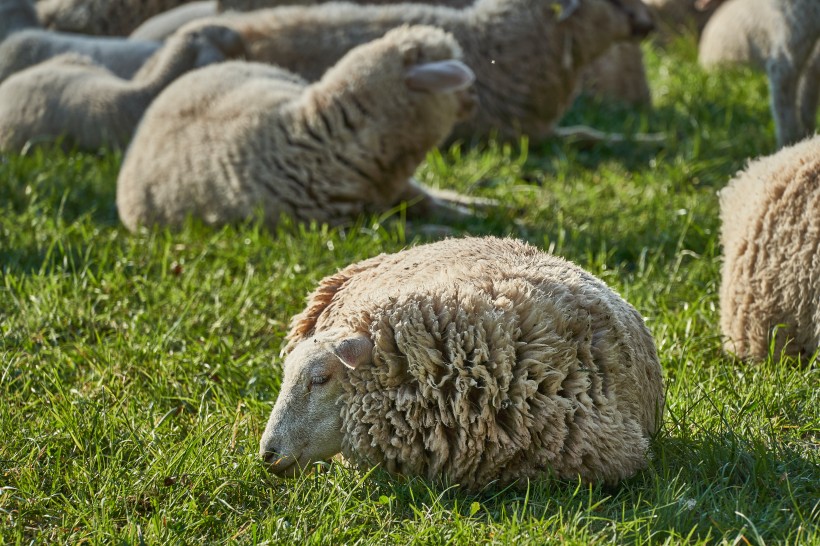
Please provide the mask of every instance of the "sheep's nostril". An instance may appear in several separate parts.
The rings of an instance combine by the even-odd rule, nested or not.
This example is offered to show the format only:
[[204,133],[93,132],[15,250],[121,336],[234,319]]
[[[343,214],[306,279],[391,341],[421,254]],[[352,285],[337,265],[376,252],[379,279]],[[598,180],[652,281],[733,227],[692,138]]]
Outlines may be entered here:
[[269,448],[264,450],[261,454],[262,459],[269,464],[273,464],[281,458],[279,450]]

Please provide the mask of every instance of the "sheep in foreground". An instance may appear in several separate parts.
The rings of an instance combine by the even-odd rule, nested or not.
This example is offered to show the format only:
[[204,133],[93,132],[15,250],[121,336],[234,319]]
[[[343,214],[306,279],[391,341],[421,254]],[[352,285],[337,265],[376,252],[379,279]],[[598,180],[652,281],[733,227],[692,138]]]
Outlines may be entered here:
[[291,321],[281,389],[260,443],[260,453],[275,474],[287,476],[338,453],[364,466],[378,464],[393,473],[450,481],[474,490],[495,482],[501,485],[551,474],[563,478],[612,483],[634,474],[646,464],[649,440],[661,424],[664,390],[655,343],[638,312],[604,283],[573,264],[516,240],[489,237],[446,240],[355,263],[322,280],[307,302],[306,309]]
[[246,219],[261,208],[267,225],[274,227],[283,213],[299,220],[341,224],[363,213],[383,212],[404,199],[421,213],[449,212],[448,206],[416,184],[411,177],[428,150],[447,136],[455,122],[471,114],[475,105],[469,89],[474,74],[459,59],[461,51],[452,36],[434,27],[400,27],[373,42],[354,49],[312,86],[297,76],[279,68],[257,63],[230,62],[190,73],[167,88],[149,108],[126,155],[117,182],[117,205],[122,221],[131,231],[144,224],[179,225],[188,214],[216,226]]
[[67,53],[73,53],[87,57],[100,64],[121,78],[130,79],[161,46],[160,42],[143,41],[109,37],[95,37],[36,29],[26,29],[14,33],[0,44],[0,82],[19,71],[54,57]]
[[814,133],[820,88],[820,3],[816,0],[729,0],[718,9],[704,30],[699,47],[699,57],[702,65],[710,67],[729,62],[743,62],[765,68],[769,79],[770,97],[776,128],[778,146],[782,147]]
[[195,31],[174,36],[130,81],[120,78],[87,57],[69,54],[56,57],[15,74],[0,84],[0,150],[20,152],[30,143],[51,142],[65,136],[65,144],[91,150],[107,147],[120,148],[126,145],[149,104],[170,82],[189,70],[240,55],[243,51],[240,35],[225,27],[209,26]]
[[40,26],[36,11],[32,5],[30,0],[0,0],[0,43],[12,33],[25,28],[36,28]]
[[727,349],[743,358],[764,359],[772,344],[775,356],[781,353],[809,357],[820,348],[820,202],[820,135],[752,162],[721,191],[720,196],[724,260],[720,293],[720,318]]
[[38,0],[37,11],[42,22],[47,28],[63,31],[94,35],[127,36],[141,23],[153,16],[183,4],[191,0]]
[[499,136],[516,138],[523,133],[537,139],[551,135],[555,125],[574,99],[579,76],[585,67],[606,51],[613,43],[644,34],[652,28],[648,9],[638,0],[478,0],[475,4],[461,10],[440,6],[413,4],[370,6],[342,3],[274,8],[247,13],[226,13],[209,21],[219,21],[239,31],[247,42],[250,59],[281,65],[309,80],[316,79],[346,51],[357,45],[383,35],[387,30],[403,24],[432,24],[452,33],[465,50],[465,63],[475,71],[479,108],[474,118],[457,126],[455,136],[470,139],[499,132]]

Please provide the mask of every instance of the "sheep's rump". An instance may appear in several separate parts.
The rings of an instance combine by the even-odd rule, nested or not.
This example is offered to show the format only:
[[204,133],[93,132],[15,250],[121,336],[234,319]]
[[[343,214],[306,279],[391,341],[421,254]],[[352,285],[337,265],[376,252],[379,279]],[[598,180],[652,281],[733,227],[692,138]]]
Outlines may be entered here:
[[445,479],[475,490],[497,480],[500,484],[551,473],[562,477],[615,482],[645,466],[649,439],[659,426],[663,403],[662,376],[653,340],[637,311],[600,281],[570,263],[513,240],[487,239],[449,240],[357,263],[322,282],[302,316],[295,317],[290,341],[335,327],[368,333],[374,342],[373,365],[351,370],[341,402],[345,436],[342,449],[345,456],[364,464],[381,464],[391,472]]
[[726,338],[726,349],[744,358],[766,358],[771,347],[777,357],[780,353],[810,357],[820,346],[820,135],[753,162],[721,191],[722,240],[724,257],[720,295],[722,332]]

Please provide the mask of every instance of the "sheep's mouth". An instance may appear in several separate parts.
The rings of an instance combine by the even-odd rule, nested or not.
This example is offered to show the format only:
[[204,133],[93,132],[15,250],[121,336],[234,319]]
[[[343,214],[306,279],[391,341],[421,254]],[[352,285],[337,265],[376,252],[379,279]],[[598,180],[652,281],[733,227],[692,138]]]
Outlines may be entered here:
[[279,455],[275,453],[271,453],[265,456],[265,462],[269,471],[280,477],[292,478],[300,473],[300,466],[296,457],[283,455]]

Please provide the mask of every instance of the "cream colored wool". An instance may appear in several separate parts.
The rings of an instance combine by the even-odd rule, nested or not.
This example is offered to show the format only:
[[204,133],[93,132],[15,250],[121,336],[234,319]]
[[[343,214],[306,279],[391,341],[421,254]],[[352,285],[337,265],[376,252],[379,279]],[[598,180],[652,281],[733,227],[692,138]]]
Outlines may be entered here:
[[96,150],[102,147],[121,148],[127,144],[148,105],[170,82],[189,70],[241,54],[243,50],[240,36],[226,27],[211,26],[173,36],[131,80],[123,80],[87,57],[69,54],[56,57],[15,74],[0,84],[0,150],[20,152],[29,144],[50,143],[65,136],[64,144],[88,150]]
[[318,82],[311,85],[286,70],[257,63],[232,62],[193,72],[168,87],[149,108],[126,155],[117,182],[117,205],[122,221],[131,231],[144,224],[180,225],[189,214],[213,226],[245,220],[262,210],[266,225],[274,227],[283,213],[301,222],[345,223],[363,213],[382,212],[405,200],[422,213],[453,210],[410,180],[428,150],[446,137],[455,122],[471,114],[475,104],[469,88],[473,73],[458,60],[461,51],[452,36],[434,27],[400,27],[373,42],[352,50]]
[[199,1],[192,1],[156,15],[145,21],[130,34],[131,39],[163,41],[180,29],[184,25],[196,20],[216,15],[218,13],[216,0],[201,0]]
[[816,136],[770,156],[757,159],[735,177],[720,193],[724,261],[720,294],[722,332],[726,338],[725,347],[743,358],[764,359],[772,345],[776,358],[783,351],[790,355],[811,356],[820,346],[820,136]]
[[128,36],[140,23],[154,16],[191,0],[39,0],[36,5],[39,16],[43,24],[49,29],[93,35]]
[[[291,321],[283,385],[259,448],[275,473],[287,475],[319,458],[341,451],[348,458],[364,466],[378,464],[392,473],[447,480],[473,490],[552,474],[561,478],[614,482],[630,476],[646,465],[649,439],[660,427],[664,393],[661,371],[653,339],[636,310],[598,279],[576,266],[517,240],[488,237],[445,240],[354,264],[321,281],[302,312]],[[321,386],[313,385],[306,399],[296,378],[303,367],[316,374],[326,346],[350,367],[338,366]],[[360,343],[363,334],[373,351],[359,359],[346,356],[345,344]],[[327,407],[337,408],[328,418],[336,425],[326,426],[314,421],[314,413],[325,414]],[[339,395],[322,399],[324,388]]]
[[[574,100],[581,72],[613,44],[647,33],[652,26],[649,11],[640,0],[579,0],[577,11],[570,0],[480,0],[463,10],[419,4],[361,5],[346,3],[328,3],[317,6],[289,6],[244,13],[226,13],[216,18],[202,21],[219,21],[238,30],[245,38],[251,59],[279,65],[309,80],[316,79],[352,47],[383,35],[387,30],[403,24],[431,24],[451,32],[463,47],[465,61],[475,72],[479,106],[477,116],[455,127],[455,138],[474,139],[497,133],[502,137],[518,138],[522,133],[536,139],[552,135],[554,126]],[[566,19],[559,21],[562,4],[566,10]]]

